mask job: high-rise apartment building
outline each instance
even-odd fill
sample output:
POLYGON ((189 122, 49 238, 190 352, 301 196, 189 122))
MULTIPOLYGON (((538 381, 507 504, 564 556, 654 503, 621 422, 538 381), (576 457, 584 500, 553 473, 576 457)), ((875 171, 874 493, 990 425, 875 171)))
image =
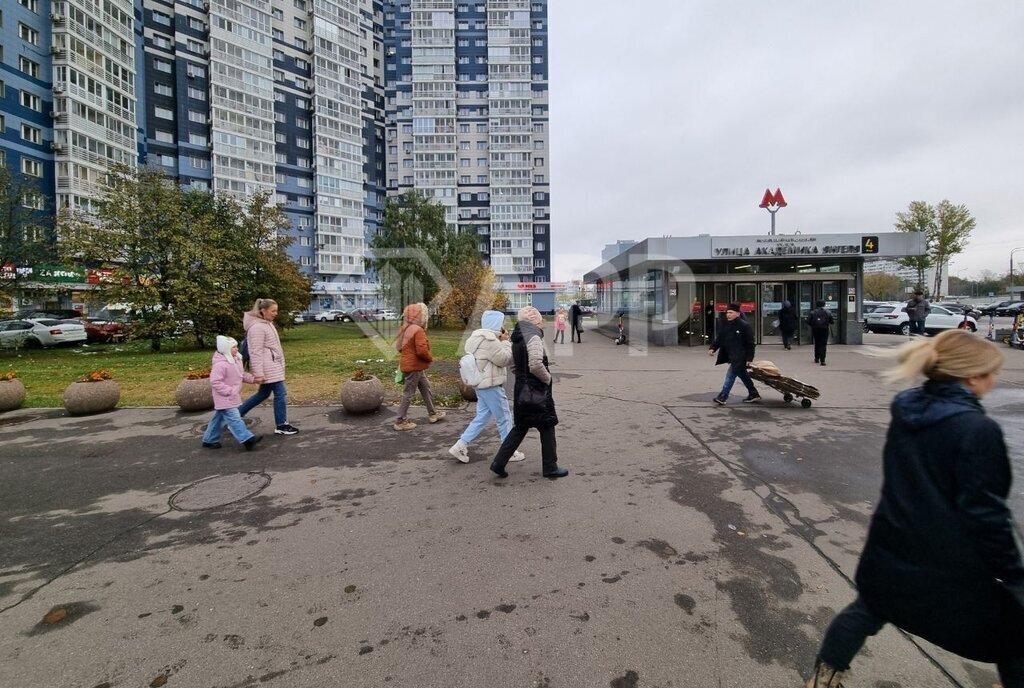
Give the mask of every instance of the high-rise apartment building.
POLYGON ((548 125, 547 0, 384 0, 387 173, 388 190, 392 195, 416 188, 445 206, 448 222, 479 236, 481 253, 505 282, 550 282, 550 200, 548 125))
POLYGON ((490 0, 469 3, 436 0, 8 0, 0 12, 0 155, 10 168, 36 178, 54 208, 94 209, 106 170, 115 163, 152 165, 189 187, 230 194, 241 200, 259 191, 271 193, 290 219, 291 255, 315 281, 315 307, 377 306, 378 289, 363 265, 368 243, 379 228, 386 197, 417 188, 444 205, 450 223, 479 236, 481 253, 505 282, 550 281, 546 1, 490 0))

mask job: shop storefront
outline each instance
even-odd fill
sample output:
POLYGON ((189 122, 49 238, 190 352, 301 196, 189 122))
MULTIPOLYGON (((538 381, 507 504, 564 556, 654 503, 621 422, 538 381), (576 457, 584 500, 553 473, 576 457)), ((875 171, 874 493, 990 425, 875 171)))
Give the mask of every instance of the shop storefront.
POLYGON ((612 323, 622 314, 632 337, 658 345, 706 346, 714 337, 728 303, 739 303, 760 344, 781 344, 777 316, 784 300, 792 302, 802 322, 797 334, 797 344, 810 344, 810 333, 803 320, 819 299, 836 319, 831 335, 834 343, 857 344, 862 342, 861 311, 864 257, 896 258, 917 255, 924 252, 924 236, 917 233, 889 233, 881 234, 805 234, 762 236, 714 236, 648 238, 585 275, 585 282, 596 287, 598 313, 603 322, 612 323))
POLYGON ((0 278, 4 283, 10 296, 10 302, 2 306, 13 312, 25 310, 77 310, 86 314, 99 307, 91 302, 90 294, 100 282, 109 277, 112 271, 105 269, 86 269, 66 266, 45 264, 37 266, 18 266, 8 265, 0 266, 0 278))

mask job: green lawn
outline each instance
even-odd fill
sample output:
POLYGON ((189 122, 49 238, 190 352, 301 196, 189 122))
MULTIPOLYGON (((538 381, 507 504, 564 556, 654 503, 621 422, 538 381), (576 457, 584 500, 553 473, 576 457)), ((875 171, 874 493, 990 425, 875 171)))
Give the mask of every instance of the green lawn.
MULTIPOLYGON (((94 344, 80 347, 37 350, 0 350, 0 374, 13 368, 27 389, 26 407, 61 407, 63 390, 70 383, 95 370, 107 369, 118 382, 121 390, 120 406, 170 406, 175 404, 174 394, 176 387, 190 369, 204 369, 210 366, 213 350, 196 349, 186 338, 164 341, 162 353, 151 353, 148 342, 141 341, 118 344, 94 344)), ((392 381, 397 359, 390 343, 397 332, 398 321, 374 323, 385 334, 383 338, 368 338, 354 323, 308 323, 280 332, 286 358, 289 401, 299 404, 337 403, 341 383, 359 368, 383 380, 386 391, 386 401, 398 401, 401 388, 392 381)), ((431 328, 428 332, 435 358, 429 377, 439 404, 454 404, 458 399, 458 350, 463 330, 439 330, 431 328)), ((245 385, 242 397, 256 387, 245 385)))

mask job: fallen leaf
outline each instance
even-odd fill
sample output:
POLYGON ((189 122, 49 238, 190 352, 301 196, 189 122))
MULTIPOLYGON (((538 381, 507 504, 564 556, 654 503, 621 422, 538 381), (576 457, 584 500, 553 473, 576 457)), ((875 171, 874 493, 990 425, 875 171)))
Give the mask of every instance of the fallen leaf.
POLYGON ((52 610, 45 615, 43 619, 43 623, 48 624, 55 624, 61 621, 67 617, 68 613, 67 609, 63 607, 59 607, 52 610))
POLYGON ((167 684, 167 676, 164 674, 162 674, 153 679, 153 680, 150 684, 150 688, 159 688, 167 684))

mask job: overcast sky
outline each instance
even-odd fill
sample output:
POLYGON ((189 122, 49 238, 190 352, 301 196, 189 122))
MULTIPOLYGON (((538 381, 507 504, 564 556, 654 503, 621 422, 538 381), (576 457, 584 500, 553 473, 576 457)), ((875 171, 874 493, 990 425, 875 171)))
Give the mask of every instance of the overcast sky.
POLYGON ((757 207, 766 187, 781 189, 789 205, 777 214, 778 232, 891 232, 895 214, 913 201, 965 203, 978 222, 969 249, 953 261, 951 273, 971 278, 987 267, 1003 274, 1008 268, 1010 249, 1024 244, 1024 3, 1019 0, 822 1, 684 0, 551 0, 549 4, 553 280, 572 279, 599 265, 602 246, 617 240, 664 236, 760 234, 770 230, 769 212, 757 207))

